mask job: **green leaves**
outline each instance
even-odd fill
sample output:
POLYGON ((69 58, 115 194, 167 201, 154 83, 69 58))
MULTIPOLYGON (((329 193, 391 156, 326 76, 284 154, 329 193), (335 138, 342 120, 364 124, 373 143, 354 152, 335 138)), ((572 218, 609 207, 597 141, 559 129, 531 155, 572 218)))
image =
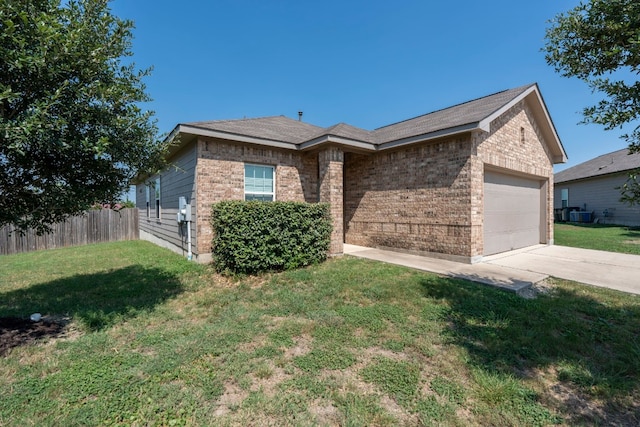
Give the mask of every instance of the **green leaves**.
POLYGON ((214 263, 219 271, 244 274, 251 274, 263 271, 292 269, 323 261, 326 257, 330 242, 331 222, 329 215, 329 204, 310 204, 294 202, 260 202, 224 201, 212 205, 212 224, 214 233, 213 246, 214 263))
POLYGON ((159 141, 152 113, 143 111, 137 104, 150 100, 142 80, 150 70, 136 70, 135 65, 122 59, 131 55, 132 22, 119 19, 110 13, 107 0, 72 0, 65 2, 50 0, 3 0, 0 5, 0 226, 11 222, 20 228, 34 227, 40 233, 47 231, 49 225, 86 209, 97 202, 110 202, 117 199, 132 178, 142 173, 158 171, 163 164, 166 143, 159 141))
POLYGON ((640 204, 640 182, 638 182, 638 178, 640 173, 640 169, 629 172, 627 181, 620 187, 617 187, 617 189, 621 190, 621 196, 620 201, 631 206, 636 204, 640 204))
MULTIPOLYGON (((586 82, 594 92, 602 93, 605 98, 593 106, 583 109, 584 123, 594 123, 603 125, 606 130, 612 130, 627 124, 636 123, 640 116, 640 83, 636 80, 640 69, 640 3, 636 0, 588 0, 567 13, 558 15, 551 23, 551 27, 546 30, 546 44, 543 50, 548 64, 565 77, 576 77, 586 82)), ((633 132, 622 136, 628 143, 631 152, 640 151, 640 125, 633 132)), ((631 191, 625 191, 622 195, 626 202, 640 201, 640 197, 631 191)))

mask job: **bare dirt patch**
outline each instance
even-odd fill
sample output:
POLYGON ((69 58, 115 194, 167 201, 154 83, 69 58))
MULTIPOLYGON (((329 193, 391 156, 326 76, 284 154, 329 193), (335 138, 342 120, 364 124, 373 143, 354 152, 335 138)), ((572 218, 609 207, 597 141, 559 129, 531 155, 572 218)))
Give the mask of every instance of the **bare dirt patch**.
POLYGON ((37 322, 27 319, 15 317, 0 317, 0 357, 9 353, 11 349, 25 345, 29 345, 41 340, 60 337, 64 335, 69 320, 65 318, 44 318, 37 322))
POLYGON ((318 425, 331 426, 340 426, 341 417, 340 412, 330 401, 322 400, 314 400, 309 406, 309 411, 315 418, 318 425))
POLYGON ((214 413, 214 415, 218 416, 225 415, 231 412, 233 408, 238 407, 244 400, 248 396, 248 392, 243 390, 236 384, 228 381, 225 385, 225 390, 221 397, 218 400, 218 407, 214 413))
POLYGON ((312 338, 306 335, 294 338, 295 345, 285 351, 284 356, 287 359, 291 359, 295 357, 302 356, 310 352, 312 347, 312 338))

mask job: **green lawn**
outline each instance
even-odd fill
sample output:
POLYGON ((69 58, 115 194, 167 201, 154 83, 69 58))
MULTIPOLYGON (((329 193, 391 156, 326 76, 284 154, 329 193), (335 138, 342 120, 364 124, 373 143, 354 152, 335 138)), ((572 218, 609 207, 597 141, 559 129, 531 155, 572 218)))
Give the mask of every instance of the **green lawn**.
POLYGON ((562 281, 553 282, 550 293, 528 300, 488 287, 381 263, 344 257, 302 270, 234 280, 222 278, 210 270, 145 242, 124 242, 0 257, 0 316, 27 316, 35 311, 72 319, 64 336, 13 348, 0 359, 0 425, 72 426, 77 425, 292 425, 394 426, 398 425, 505 426, 564 424, 636 425, 640 419, 640 301, 639 297, 562 281))
POLYGON ((554 238, 557 245, 624 253, 640 255, 640 229, 622 226, 595 224, 579 224, 555 223, 554 238))

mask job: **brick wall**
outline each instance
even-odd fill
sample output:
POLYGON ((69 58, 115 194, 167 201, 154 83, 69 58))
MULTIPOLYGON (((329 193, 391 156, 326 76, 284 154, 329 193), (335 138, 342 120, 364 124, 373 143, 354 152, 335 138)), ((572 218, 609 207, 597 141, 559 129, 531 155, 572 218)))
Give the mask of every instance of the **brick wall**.
POLYGON ((319 174, 320 201, 330 203, 330 211, 333 223, 333 228, 331 238, 331 244, 329 252, 332 255, 343 254, 344 238, 343 221, 343 170, 344 154, 342 150, 336 147, 329 147, 318 154, 319 174))
POLYGON ((473 192, 472 207, 472 256, 478 256, 483 254, 483 233, 482 229, 483 213, 482 193, 484 182, 484 168, 490 167, 539 179, 542 183, 546 198, 547 213, 546 218, 546 242, 553 242, 553 167, 552 156, 536 123, 530 108, 525 101, 521 101, 492 123, 490 132, 474 132, 472 138, 474 155, 471 170, 473 192))
POLYGON ((344 206, 346 243, 366 246, 395 248, 407 251, 458 256, 467 259, 473 259, 483 254, 483 194, 485 166, 540 179, 547 199, 546 238, 549 243, 553 238, 552 198, 553 194, 553 170, 551 156, 529 108, 524 101, 516 105, 491 124, 490 132, 477 131, 455 138, 450 138, 387 152, 372 154, 345 153, 345 197, 344 206))
POLYGON ((467 135, 457 139, 448 139, 409 147, 391 152, 378 153, 370 155, 347 153, 345 159, 345 241, 350 244, 378 247, 389 247, 415 252, 425 252, 470 257, 471 223, 470 219, 471 201, 470 164, 471 142, 467 135))
POLYGON ((244 200, 244 164, 248 163, 275 166, 275 199, 282 201, 295 201, 318 202, 318 164, 317 155, 313 155, 261 146, 237 143, 211 138, 199 138, 197 146, 199 159, 196 172, 197 198, 196 208, 197 212, 198 253, 211 253, 212 228, 210 224, 212 203, 224 200, 244 200))

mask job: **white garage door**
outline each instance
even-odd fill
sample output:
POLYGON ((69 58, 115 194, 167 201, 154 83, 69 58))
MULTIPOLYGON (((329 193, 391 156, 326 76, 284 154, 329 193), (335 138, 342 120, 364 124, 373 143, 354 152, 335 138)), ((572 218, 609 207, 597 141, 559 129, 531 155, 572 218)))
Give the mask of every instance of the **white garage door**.
POLYGON ((546 209, 543 205, 544 201, 541 197, 542 181, 507 175, 489 171, 485 171, 484 186, 484 256, 542 243, 541 232, 542 216, 546 209))

